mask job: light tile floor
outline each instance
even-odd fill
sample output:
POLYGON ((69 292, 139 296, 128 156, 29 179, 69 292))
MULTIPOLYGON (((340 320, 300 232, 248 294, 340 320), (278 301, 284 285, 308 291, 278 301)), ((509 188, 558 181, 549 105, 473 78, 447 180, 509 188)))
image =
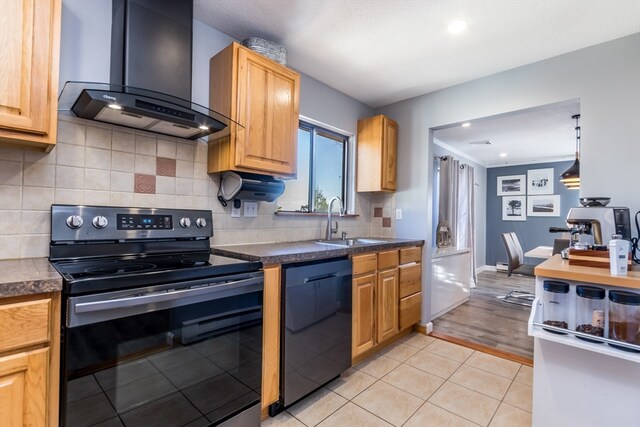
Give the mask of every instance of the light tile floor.
POLYGON ((467 426, 512 427, 531 426, 532 368, 510 361, 417 333, 412 333, 381 352, 350 369, 337 379, 275 417, 262 421, 262 427, 311 427, 402 426, 406 427, 441 426, 463 427, 467 426))

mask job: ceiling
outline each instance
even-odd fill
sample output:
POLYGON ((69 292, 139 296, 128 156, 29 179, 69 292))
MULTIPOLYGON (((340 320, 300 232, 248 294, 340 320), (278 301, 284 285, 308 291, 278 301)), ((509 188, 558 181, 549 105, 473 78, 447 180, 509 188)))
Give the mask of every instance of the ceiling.
POLYGON ((261 37, 284 45, 288 52, 288 65, 374 108, 621 37, 640 32, 640 0, 328 0, 194 0, 194 12, 197 19, 238 40, 250 37, 261 37), (455 19, 467 22, 467 30, 457 34, 448 33, 447 26, 455 19))
POLYGON ((470 160, 487 167, 548 162, 575 159, 576 140, 575 121, 572 116, 580 112, 579 100, 556 104, 470 121, 466 127, 459 124, 434 131, 434 142, 456 154, 462 154, 470 160), (507 156, 500 156, 501 152, 507 156))

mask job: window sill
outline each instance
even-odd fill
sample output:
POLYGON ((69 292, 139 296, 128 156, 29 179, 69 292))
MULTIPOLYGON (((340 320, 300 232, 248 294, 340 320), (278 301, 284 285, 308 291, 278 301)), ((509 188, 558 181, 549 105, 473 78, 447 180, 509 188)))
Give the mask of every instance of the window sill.
MULTIPOLYGON (((273 213, 278 216, 289 216, 312 217, 327 217, 327 213, 315 212, 307 212, 285 211, 277 211, 273 213)), ((340 217, 338 213, 333 213, 334 218, 356 218, 360 216, 357 214, 346 214, 340 217)))

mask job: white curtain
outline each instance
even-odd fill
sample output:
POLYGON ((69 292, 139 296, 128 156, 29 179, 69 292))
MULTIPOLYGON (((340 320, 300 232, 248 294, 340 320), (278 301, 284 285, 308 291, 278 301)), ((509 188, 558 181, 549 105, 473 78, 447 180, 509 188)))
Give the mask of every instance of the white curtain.
POLYGON ((437 242, 437 247, 452 246, 459 248, 469 248, 470 254, 471 287, 476 287, 475 240, 474 189, 474 168, 466 164, 460 165, 459 161, 450 156, 446 156, 439 159, 438 224, 436 228, 437 242), (444 236, 447 232, 450 238, 448 242, 444 236))
POLYGON ((459 162, 450 156, 440 157, 439 172, 439 197, 438 206, 437 247, 445 247, 455 245, 457 210, 457 204, 456 195, 458 192, 458 186, 459 178, 458 176, 459 162))
POLYGON ((463 163, 458 169, 458 185, 457 200, 456 237, 456 244, 458 248, 470 248, 470 257, 471 285, 475 288, 476 282, 476 268, 475 255, 474 251, 476 238, 475 234, 474 195, 474 167, 463 163))

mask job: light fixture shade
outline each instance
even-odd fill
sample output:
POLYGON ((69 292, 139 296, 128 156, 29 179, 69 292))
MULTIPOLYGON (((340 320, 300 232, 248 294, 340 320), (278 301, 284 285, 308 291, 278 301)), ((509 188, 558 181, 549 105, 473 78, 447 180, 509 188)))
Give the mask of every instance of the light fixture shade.
POLYGON ((576 159, 573 164, 560 175, 560 181, 564 183, 575 182, 579 183, 580 179, 580 166, 579 159, 576 159))
POLYGON ((579 121, 580 115, 578 114, 571 117, 576 121, 576 125, 575 129, 576 133, 576 158, 573 164, 560 175, 560 181, 569 189, 580 189, 580 164, 579 160, 580 142, 580 130, 579 121))

